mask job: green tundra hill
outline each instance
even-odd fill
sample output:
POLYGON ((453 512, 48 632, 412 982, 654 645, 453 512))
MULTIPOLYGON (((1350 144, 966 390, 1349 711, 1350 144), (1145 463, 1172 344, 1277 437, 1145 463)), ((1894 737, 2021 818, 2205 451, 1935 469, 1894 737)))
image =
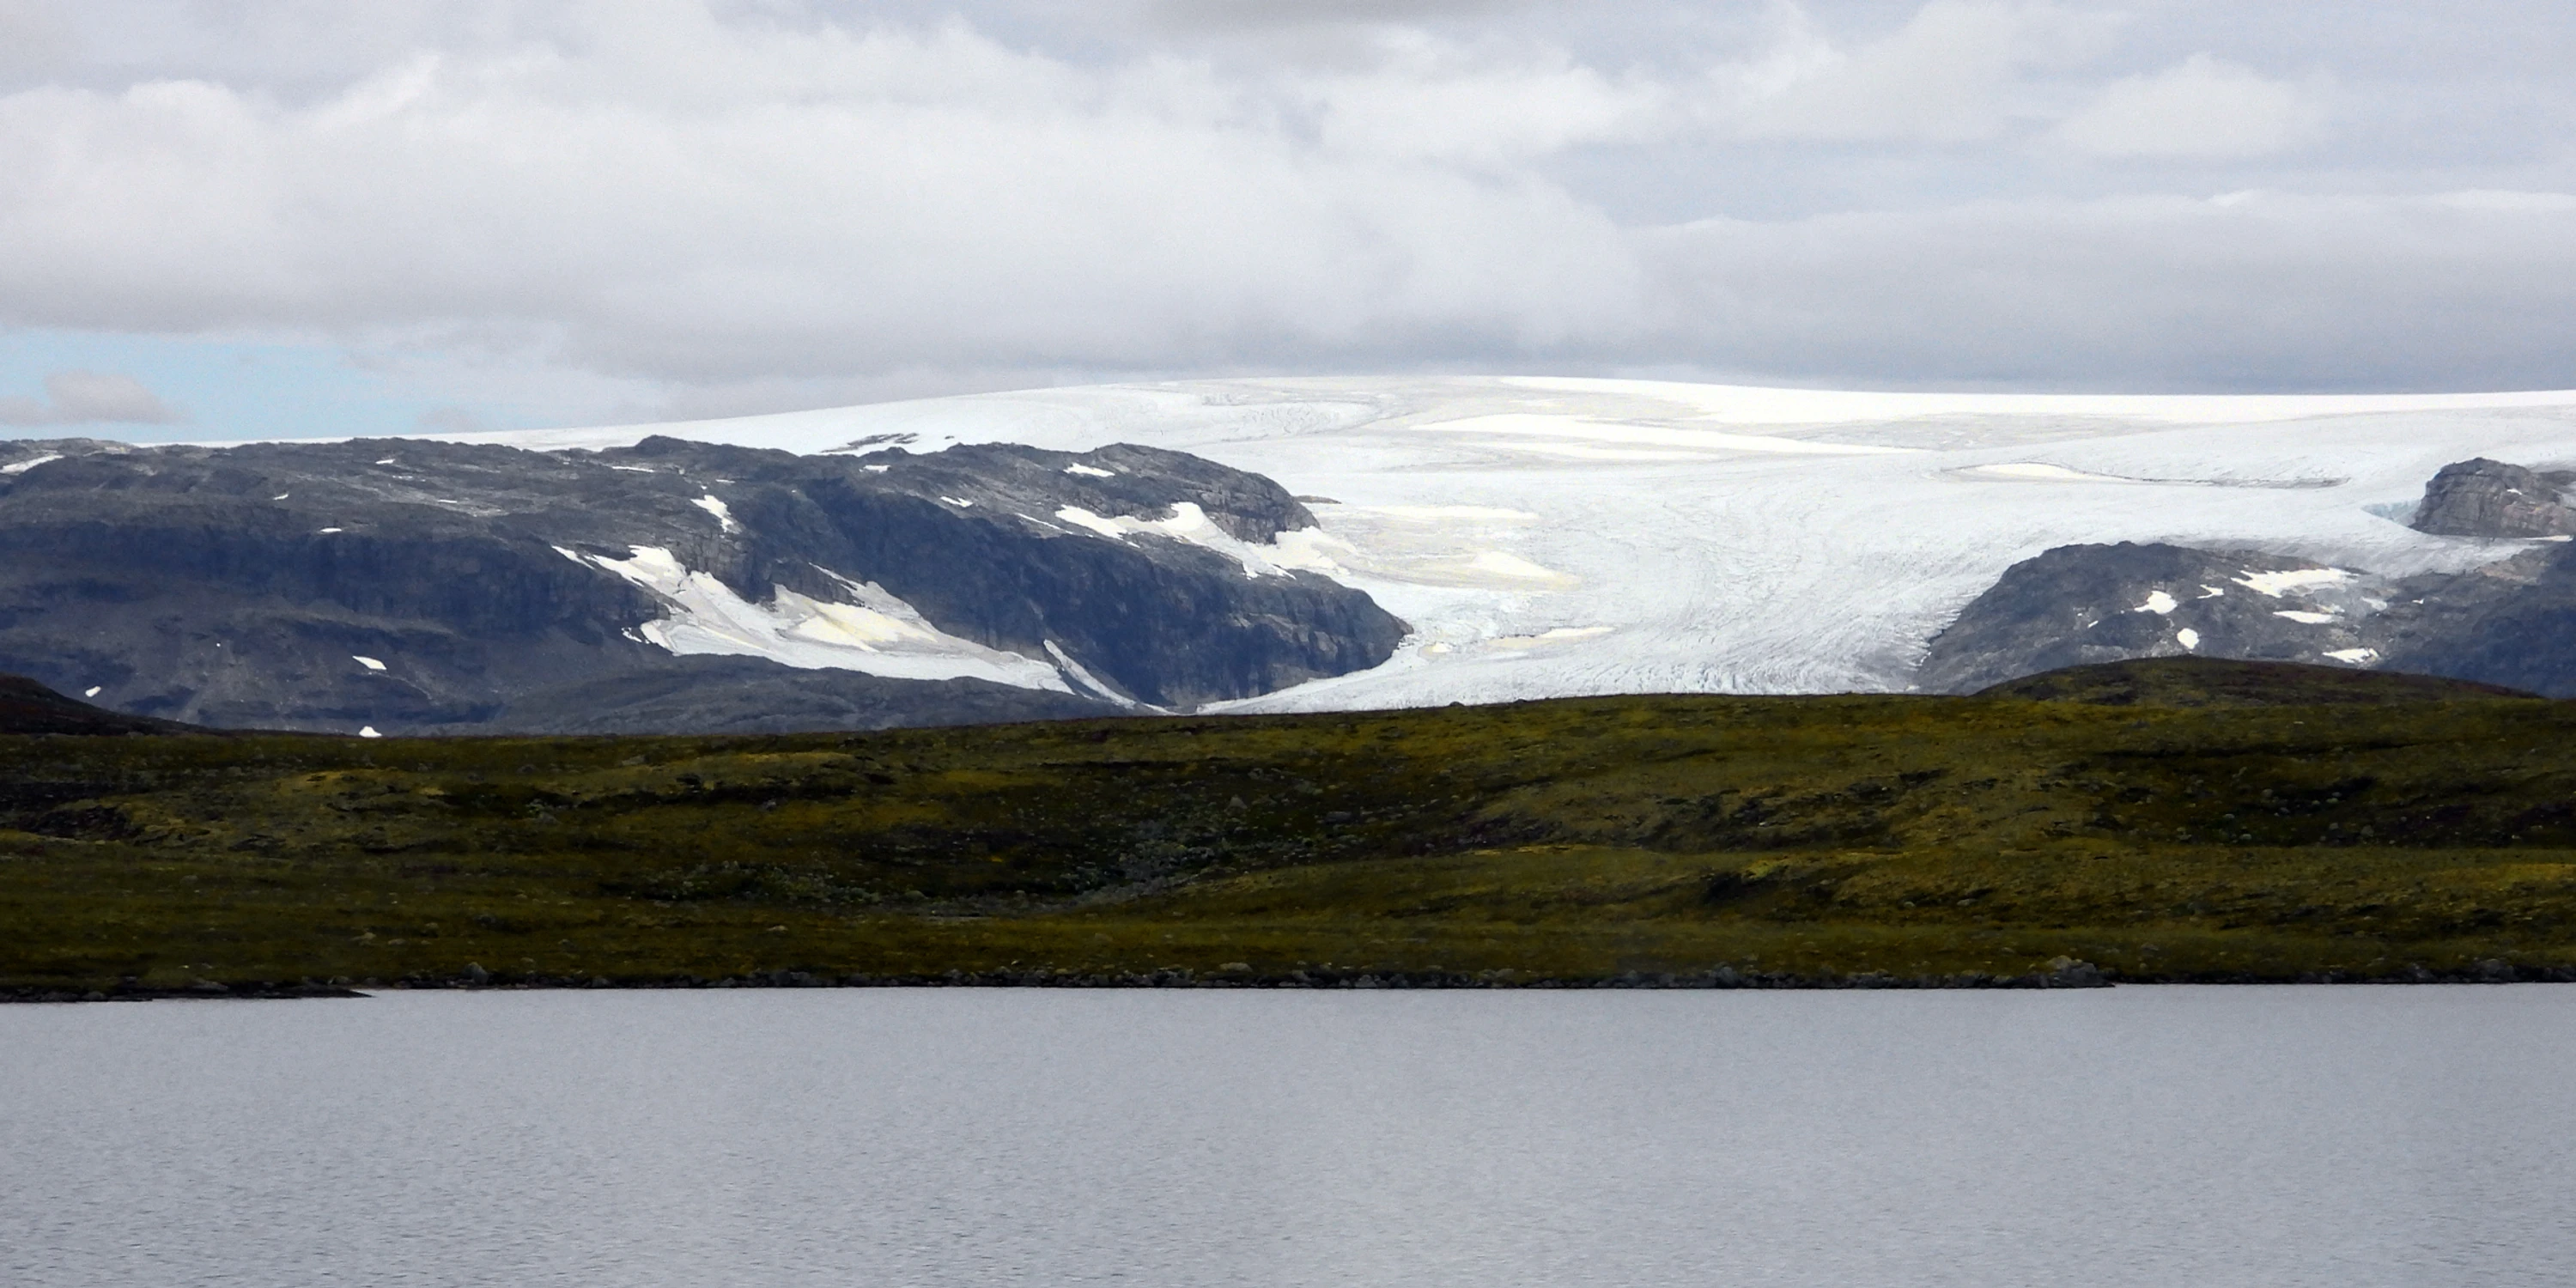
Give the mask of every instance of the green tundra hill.
POLYGON ((784 737, 363 740, 267 735, 0 736, 0 988, 31 997, 380 985, 962 981, 1038 983, 1926 983, 2576 977, 2576 705, 2420 677, 2169 658, 2034 677, 1981 696, 1626 697, 1313 716, 1154 718, 784 737))

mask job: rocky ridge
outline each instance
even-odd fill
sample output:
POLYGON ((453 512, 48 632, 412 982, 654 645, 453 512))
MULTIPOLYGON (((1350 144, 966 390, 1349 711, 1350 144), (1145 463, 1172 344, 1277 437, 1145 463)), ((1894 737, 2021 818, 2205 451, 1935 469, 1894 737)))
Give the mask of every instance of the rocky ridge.
POLYGON ((2576 514, 2558 499, 2557 482, 2571 477, 2479 458, 2446 466, 2429 484, 2413 525, 2427 532, 2520 542, 2489 563, 2458 573, 2395 577, 2257 550, 2210 550, 2158 543, 2060 546, 2014 565, 1931 642, 1917 675, 1917 689, 1936 692, 1975 692, 2022 676, 2123 659, 2191 656, 2340 665, 2474 681, 2552 696, 2576 696, 2576 546, 2567 542, 2576 514))
POLYGON ((1407 629, 1358 590, 1263 558, 1280 536, 1314 524, 1310 513, 1274 482, 1178 452, 1121 445, 1078 454, 988 444, 914 456, 898 448, 808 456, 655 438, 618 450, 549 452, 407 440, 145 448, 83 440, 0 443, 0 667, 129 714, 216 725, 379 733, 816 728, 823 719, 945 723, 943 712, 1006 720, 1199 706, 1378 664, 1407 629))
POLYGON ((2430 482, 2409 526, 2430 534, 2498 538, 2530 538, 2576 534, 2576 509, 2566 505, 2563 490, 2576 482, 2576 471, 2545 472, 2482 457, 2446 465, 2430 482))

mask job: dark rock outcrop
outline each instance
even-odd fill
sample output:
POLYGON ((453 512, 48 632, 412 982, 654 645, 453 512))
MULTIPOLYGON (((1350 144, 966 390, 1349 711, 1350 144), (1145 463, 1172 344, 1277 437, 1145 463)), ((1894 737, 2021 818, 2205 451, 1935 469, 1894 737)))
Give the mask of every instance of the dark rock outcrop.
POLYGON ((0 735, 114 735, 207 732, 177 723, 117 713, 68 698, 25 676, 0 675, 0 735))
POLYGON ((2134 545, 2061 547, 2014 566, 1931 643, 1916 686, 1934 692, 1976 692, 2021 677, 2094 663, 2190 655, 2366 668, 2467 681, 2555 697, 2576 696, 2576 546, 2552 542, 2467 572, 2392 579, 2267 555, 2134 545))
POLYGON ((2410 578, 2397 584, 2388 609, 2370 624, 2382 668, 2486 682, 2558 697, 2576 696, 2576 545, 2552 542, 2459 574, 2410 578))
POLYGON ((2362 666, 2378 657, 2365 622, 2385 603, 2383 582, 2366 574, 2258 552, 2209 551, 2162 544, 2060 546, 2012 566, 1934 639, 1917 675, 1917 688, 1938 692, 1975 692, 2020 676, 2130 658, 2199 655, 2362 666))
POLYGON ((1175 709, 1250 695, 1382 663, 1407 629, 1362 593, 1312 573, 1248 569, 1228 553, 1136 526, 1189 518, 1255 547, 1313 518, 1275 482, 1180 453, 1123 445, 1081 455, 1002 445, 812 457, 657 438, 614 452, 550 452, 408 440, 143 448, 79 440, 0 447, 0 665, 133 714, 227 726, 414 733, 529 724, 541 710, 608 729, 614 715, 578 716, 567 702, 650 698, 655 723, 694 711, 750 729, 754 692, 793 701, 799 674, 815 681, 815 710, 919 722, 944 700, 1011 719, 1097 704, 999 698, 968 684, 897 698, 894 685, 783 667, 764 675, 674 665, 650 627, 686 613, 672 592, 612 568, 648 550, 749 605, 775 605, 784 591, 827 606, 894 600, 945 636, 1061 669, 1067 689, 1175 709), (692 675, 728 688, 695 706, 669 687, 692 675))
POLYGON ((2576 534, 2576 509, 2566 504, 2561 491, 2576 480, 2576 472, 2544 472, 2482 457, 2446 465, 2430 481, 2409 526, 2430 534, 2494 538, 2529 538, 2576 534))
POLYGON ((2576 542, 2576 512, 2561 494, 2576 476, 2477 458, 2444 466, 2430 482, 2411 526, 2436 535, 2532 540, 2530 548, 2465 572, 2393 578, 2260 552, 2206 550, 2159 544, 2074 545, 2055 548, 2012 566, 1931 642, 1915 687, 1936 692, 1974 692, 2022 677, 2095 663, 2187 655, 2366 668, 2467 681, 2555 697, 2576 695, 2576 542))

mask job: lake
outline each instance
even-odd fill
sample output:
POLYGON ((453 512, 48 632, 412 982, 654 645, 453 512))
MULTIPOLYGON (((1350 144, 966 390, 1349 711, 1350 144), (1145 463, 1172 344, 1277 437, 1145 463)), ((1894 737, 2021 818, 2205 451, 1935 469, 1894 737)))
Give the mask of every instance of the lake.
POLYGON ((0 1007, 0 1281, 20 1288, 174 1285, 924 1285, 1321 1286, 1904 1285, 2375 1286, 2567 1284, 2576 1252, 2576 986, 2157 988, 2047 992, 1325 992, 964 990, 390 993, 369 1000, 0 1007))

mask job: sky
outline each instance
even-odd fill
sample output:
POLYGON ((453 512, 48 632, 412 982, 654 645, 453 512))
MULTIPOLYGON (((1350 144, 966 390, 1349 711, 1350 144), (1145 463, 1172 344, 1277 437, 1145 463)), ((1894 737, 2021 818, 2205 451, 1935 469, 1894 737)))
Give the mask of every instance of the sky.
POLYGON ((0 435, 203 439, 642 422, 1056 384, 1214 376, 1431 373, 1613 375, 1846 388, 2138 392, 2454 391, 2576 388, 2576 7, 2525 1, 1931 0, 1555 3, 1550 0, 368 0, 0 0, 0 435))

